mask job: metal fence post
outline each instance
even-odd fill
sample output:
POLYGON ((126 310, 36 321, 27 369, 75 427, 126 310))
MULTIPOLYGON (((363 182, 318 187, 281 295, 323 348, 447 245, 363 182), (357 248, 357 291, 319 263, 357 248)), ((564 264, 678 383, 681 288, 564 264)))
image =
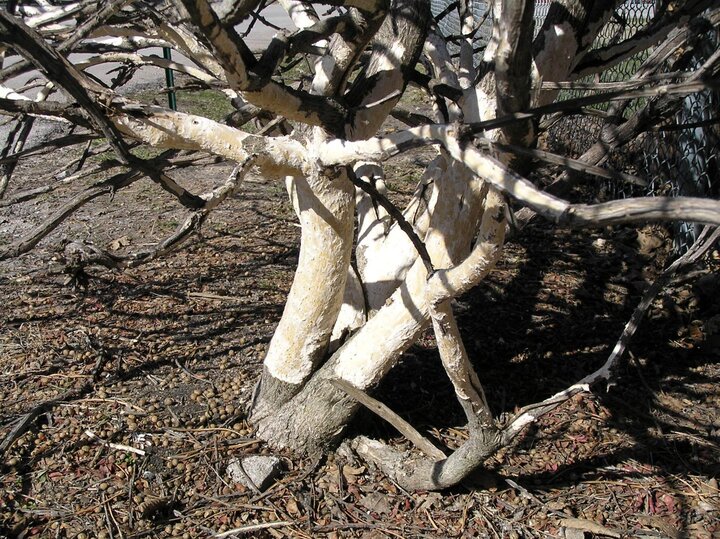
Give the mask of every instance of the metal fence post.
MULTIPOLYGON (((168 104, 171 110, 177 110, 176 95, 174 85, 174 71, 170 68, 165 68, 166 86, 168 90, 168 104)), ((168 60, 172 59, 171 53, 171 49, 168 47, 163 47, 163 55, 164 59, 168 60)))

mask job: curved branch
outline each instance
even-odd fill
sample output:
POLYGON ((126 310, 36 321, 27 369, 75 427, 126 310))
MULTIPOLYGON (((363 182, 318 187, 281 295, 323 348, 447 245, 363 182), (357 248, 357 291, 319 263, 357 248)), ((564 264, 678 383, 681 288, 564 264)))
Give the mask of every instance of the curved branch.
POLYGON ((557 217, 556 222, 574 227, 600 226, 638 222, 667 221, 687 221, 710 225, 720 226, 720 201, 709 199, 693 197, 643 197, 643 198, 620 200, 592 205, 578 204, 569 205, 566 214, 557 217))
POLYGON ((75 64, 78 69, 84 69, 96 65, 113 62, 128 63, 138 67, 147 66, 152 66, 164 69, 171 69, 175 71, 187 74, 204 82, 210 84, 222 81, 202 70, 176 62, 155 56, 146 56, 135 53, 111 52, 106 53, 94 56, 82 62, 75 64))
POLYGON ((720 201, 693 197, 661 197, 613 201, 596 205, 574 204, 539 190, 534 184, 495 159, 483 154, 475 147, 462 141, 462 135, 456 126, 432 125, 399 132, 385 137, 359 142, 333 141, 324 144, 319 153, 321 161, 328 166, 360 159, 381 161, 414 147, 430 144, 440 143, 454 159, 464 164, 476 175, 549 220, 573 227, 600 226, 623 223, 646 221, 684 220, 713 225, 720 225, 720 201))
POLYGON ((406 421, 399 416, 388 407, 350 384, 340 379, 331 379, 330 382, 335 386, 343 391, 370 410, 384 419, 394 427, 428 457, 436 461, 443 460, 447 457, 445 454, 424 437, 406 421))
POLYGON ((353 440, 352 447, 362 458, 379 466, 386 475, 408 490, 441 490, 459 484, 479 466, 482 462, 493 454, 502 446, 501 433, 496 429, 489 429, 470 436, 463 444, 448 457, 441 461, 413 458, 409 453, 397 451, 382 443, 362 436, 353 440))
POLYGON ((155 147, 205 151, 238 162, 243 162, 252 154, 258 155, 257 165, 265 167, 264 172, 273 175, 286 175, 308 170, 307 153, 300 143, 287 136, 269 138, 259 135, 252 135, 229 126, 203 117, 168 110, 160 107, 129 104, 120 106, 113 118, 120 130, 127 135, 155 147))
POLYGON ((664 10, 644 28, 638 31, 631 37, 621 42, 592 50, 586 53, 572 71, 572 77, 577 78, 597 73, 604 71, 637 54, 655 45, 665 38, 674 29, 685 24, 716 3, 711 0, 691 0, 681 3, 680 8, 675 10, 664 10))
POLYGON ((490 149, 495 148, 500 151, 514 153, 564 167, 564 168, 607 179, 622 181, 629 184, 641 186, 647 186, 647 182, 641 178, 633 175, 606 168, 601 167, 590 164, 580 159, 575 159, 545 151, 519 146, 502 144, 482 137, 476 137, 478 141, 487 145, 490 149))
POLYGON ((423 47, 431 19, 429 4, 422 0, 395 0, 373 42, 372 53, 367 66, 354 81, 346 96, 348 104, 351 109, 344 131, 345 137, 351 140, 365 139, 375 133, 389 113, 398 102, 412 74, 423 47))
POLYGON ((507 443, 520 433, 526 425, 532 423, 576 394, 582 392, 589 392, 592 385, 602 381, 609 381, 612 376, 612 372, 630 340, 635 332, 647 309, 656 296, 671 280, 677 272, 697 262, 720 238, 720 228, 712 229, 706 228, 687 252, 666 268, 650 287, 646 290, 608 358, 604 364, 598 369, 564 390, 541 402, 529 405, 518 411, 503 430, 503 442, 507 443))
POLYGON ((316 95, 284 85, 270 79, 271 73, 264 73, 263 69, 234 29, 223 26, 207 0, 181 0, 193 19, 205 34, 212 44, 218 59, 225 69, 227 79, 233 89, 242 93, 246 100, 259 107, 291 120, 301 121, 309 125, 321 126, 334 134, 342 133, 347 113, 346 107, 336 98, 316 95), (252 70, 257 66, 262 74, 259 75, 252 70))
MULTIPOLYGON (((173 111, 157 106, 120 102, 110 108, 113 126, 121 133, 157 148, 170 149, 201 150, 241 163, 251 154, 259 155, 258 165, 266 167, 266 172, 273 175, 280 175, 307 169, 307 153, 301 144, 287 136, 268 138, 261 135, 252 135, 227 125, 199 116, 173 111)), ((87 115, 83 109, 74 105, 51 102, 40 102, 0 98, 0 112, 23 113, 62 119, 81 125, 90 126, 87 115)), ((84 135, 69 137, 71 143, 87 140, 84 135)))

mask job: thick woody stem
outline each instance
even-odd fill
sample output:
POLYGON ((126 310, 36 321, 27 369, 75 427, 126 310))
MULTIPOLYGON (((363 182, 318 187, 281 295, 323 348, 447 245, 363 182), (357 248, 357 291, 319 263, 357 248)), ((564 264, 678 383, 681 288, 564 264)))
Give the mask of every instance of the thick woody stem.
POLYGON ((500 255, 506 227, 504 199, 492 188, 485 198, 485 209, 477 241, 471 253, 464 261, 452 268, 435 272, 428 281, 428 300, 429 310, 442 363, 455 389, 456 395, 466 413, 471 430, 480 430, 493 424, 493 417, 481 384, 467 354, 451 308, 450 300, 473 287, 494 267, 500 255))
MULTIPOLYGON (((301 252, 298 267, 280 324, 271 342, 264 362, 265 366, 252 408, 253 418, 259 422, 273 423, 272 416, 300 390, 325 358, 334 327, 341 309, 348 273, 353 240, 354 194, 346 168, 342 167, 326 177, 318 170, 305 177, 294 177, 291 182, 293 202, 302 224, 301 252), (322 284, 318 284, 318 275, 323 275, 322 284)), ((425 30, 417 19, 405 20, 417 5, 429 12, 429 7, 412 0, 397 1, 391 18, 398 24, 386 23, 387 40, 412 39, 413 43, 399 51, 378 49, 376 61, 357 78, 347 100, 351 105, 360 106, 377 97, 384 98, 387 87, 403 89, 406 82, 402 68, 414 64, 421 48, 425 30)), ((341 131, 349 138, 364 138, 377 131, 387 114, 386 105, 361 109, 347 119, 341 131)), ((322 144, 329 133, 315 129, 309 144, 313 148, 322 144)), ((336 78, 316 87, 317 91, 330 92, 335 91, 338 82, 336 78)), ((370 27, 382 20, 381 13, 372 13, 378 19, 370 27)), ((369 35, 357 35, 357 41, 362 42, 369 35)), ((334 334, 342 333, 345 328, 337 328, 334 334)), ((329 132, 338 132, 323 126, 329 132)))
POLYGON ((197 24, 212 43, 214 51, 224 68, 228 81, 233 89, 242 93, 244 99, 261 108, 290 119, 325 128, 332 133, 341 133, 344 127, 347 110, 341 102, 331 97, 316 95, 281 84, 271 79, 272 73, 263 73, 263 65, 258 64, 256 59, 232 27, 224 27, 207 0, 182 0, 183 4, 197 24))
POLYGON ((350 262, 353 233, 354 196, 352 184, 345 177, 329 178, 317 174, 307 177, 293 177, 291 195, 302 225, 301 246, 297 268, 281 320, 275 332, 264 361, 264 371, 257 389, 257 399, 252 406, 253 420, 259 421, 272 414, 301 390, 326 355, 334 325, 340 311, 350 262))
POLYGON ((358 437, 353 442, 353 448, 366 461, 374 463, 389 477, 408 490, 440 490, 457 485, 465 479, 502 446, 500 432, 493 427, 473 432, 467 440, 446 459, 439 461, 415 457, 405 452, 400 452, 380 442, 364 437, 358 437))
POLYGON ((591 205, 570 203, 540 190, 528 180, 498 161, 482 153, 469 144, 461 144, 454 126, 432 125, 397 133, 381 139, 375 139, 358 143, 337 143, 333 141, 325 145, 320 157, 328 163, 334 161, 349 152, 354 158, 384 160, 411 147, 437 142, 443 145, 450 155, 469 169, 472 173, 490 183, 499 190, 532 209, 542 216, 557 223, 575 227, 598 226, 632 222, 682 220, 720 226, 720 201, 691 197, 662 197, 620 200, 591 205))
MULTIPOLYGON (((592 2, 572 0, 564 2, 553 2, 533 45, 534 58, 539 80, 556 82, 566 80, 576 64, 590 48, 596 36, 612 15, 620 0, 603 0, 592 2)), ((538 104, 545 104, 553 102, 557 95, 557 91, 548 91, 540 94, 538 104)))
POLYGON ((470 429, 478 429, 488 425, 492 425, 493 417, 483 389, 478 377, 470 362, 453 313, 450 301, 446 301, 438 305, 430 305, 429 310, 439 354, 444 368, 454 388, 458 400, 466 415, 470 429))
POLYGON ((460 58, 459 61, 459 82, 461 88, 466 89, 472 85, 476 77, 476 71, 474 65, 474 33, 479 29, 476 28, 473 10, 474 0, 459 0, 458 6, 458 10, 461 26, 460 58))
MULTIPOLYGON (((495 60, 495 74, 497 115, 501 116, 525 110, 530 107, 531 99, 532 38, 534 7, 534 0, 504 0, 502 8, 502 18, 499 22, 499 40, 495 60)), ((515 123, 505 126, 502 130, 501 142, 529 146, 534 139, 533 124, 529 121, 524 123, 515 123)), ((515 167, 515 163, 510 163, 515 167)))

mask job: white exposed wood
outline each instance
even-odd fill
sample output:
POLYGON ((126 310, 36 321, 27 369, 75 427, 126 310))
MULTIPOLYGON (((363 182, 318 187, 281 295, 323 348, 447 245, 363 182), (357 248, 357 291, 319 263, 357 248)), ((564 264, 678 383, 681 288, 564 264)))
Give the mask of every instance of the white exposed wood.
POLYGON ((280 178, 289 172, 310 171, 311 167, 307 159, 307 153, 303 145, 289 137, 266 138, 249 134, 224 124, 199 116, 170 111, 160 107, 127 105, 128 114, 117 115, 114 122, 123 133, 159 148, 173 148, 195 150, 203 150, 239 162, 246 160, 252 153, 259 156, 258 165, 263 166, 266 173, 280 178))
POLYGON ((354 268, 349 266, 347 274, 346 284, 341 307, 332 331, 331 337, 330 352, 334 352, 345 338, 351 333, 363 326, 367 319, 367 315, 365 301, 365 297, 362 284, 354 268))
MULTIPOLYGON (((54 22, 67 17, 77 12, 82 7, 80 3, 66 4, 68 5, 42 9, 38 10, 36 15, 29 17, 24 20, 25 24, 33 28, 45 25, 49 23, 54 22)), ((59 28, 67 28, 68 24, 56 27, 59 28)))
POLYGON ((351 252, 353 228, 354 191, 349 181, 338 178, 334 179, 318 176, 307 178, 294 178, 294 191, 297 198, 302 228, 302 235, 298 266, 285 308, 293 316, 283 316, 270 344, 264 364, 273 377, 289 384, 300 384, 311 374, 320 354, 324 353, 330 341, 331 333, 341 307, 351 252), (319 282, 317 276, 323 276, 319 282))
POLYGON ((328 142, 320 149, 319 157, 326 164, 334 164, 355 158, 384 160, 400 152, 403 146, 432 141, 440 142, 453 158, 466 166, 477 176, 491 183, 498 189, 530 207, 542 209, 546 215, 562 215, 570 208, 568 203, 538 190, 531 182, 469 145, 462 147, 457 138, 455 126, 427 125, 395 133, 389 136, 355 143, 336 140, 328 142))
POLYGON ((107 30, 103 29, 96 30, 90 35, 98 37, 91 37, 83 41, 82 47, 86 50, 92 50, 92 46, 108 48, 113 48, 128 50, 137 50, 145 48, 169 46, 171 42, 161 39, 151 37, 133 32, 126 32, 108 28, 107 30))
MULTIPOLYGON (((535 41, 542 41, 543 46, 535 55, 534 61, 538 80, 550 82, 558 82, 567 79, 573 68, 590 47, 613 13, 615 4, 620 4, 617 0, 589 3, 576 0, 566 0, 560 10, 555 11, 553 15, 561 14, 562 20, 549 16, 535 41)), ((554 90, 541 92, 537 98, 537 106, 553 102, 559 93, 554 90)))
MULTIPOLYGON (((544 32, 546 46, 536 55, 535 61, 539 74, 539 78, 544 81, 551 82, 566 80, 570 67, 574 60, 577 41, 577 37, 572 26, 569 22, 564 22, 553 25, 544 32)), ((538 105, 553 102, 557 93, 552 92, 542 92, 538 105)))
MULTIPOLYGON (((417 252, 407 235, 379 204, 375 204, 371 198, 363 193, 357 193, 358 234, 356 252, 358 266, 367 296, 367 301, 371 314, 380 308, 400 284, 417 257, 417 252)), ((414 197, 403 213, 407 221, 412 225, 419 237, 424 237, 429 223, 429 215, 424 197, 424 192, 431 175, 438 177, 442 173, 437 166, 429 166, 414 197)), ((380 177, 375 177, 375 186, 381 193, 385 193, 385 186, 380 177)), ((356 173, 362 178, 363 168, 356 173)))
MULTIPOLYGON (((428 35, 424 48, 424 53, 429 59, 435 71, 435 76, 440 83, 447 85, 453 88, 460 88, 460 84, 456 70, 448 51, 446 42, 437 32, 431 31, 428 35)), ((449 116, 446 121, 453 122, 458 120, 461 116, 461 112, 458 106, 454 103, 449 103, 448 108, 449 116)), ((435 105, 436 118, 440 124, 445 120, 438 114, 437 105, 435 105)))
POLYGON ((20 94, 16 92, 12 89, 2 85, 0 85, 0 98, 28 101, 32 100, 30 98, 24 95, 20 94))
POLYGON ((474 16, 474 0, 459 0, 460 30, 462 38, 460 42, 460 51, 458 77, 460 88, 465 89, 471 88, 474 84, 477 73, 475 66, 474 40, 473 34, 476 30, 476 26, 474 16))
POLYGON ((505 228, 504 203, 497 193, 492 193, 487 201, 480 232, 471 252, 462 262, 450 268, 437 270, 428 281, 428 295, 430 303, 437 304, 462 295, 472 288, 492 269, 499 258, 505 234, 505 228))
MULTIPOLYGON (((377 383, 395 363, 402 352, 416 339, 418 334, 428 323, 429 315, 426 291, 427 271, 422 261, 417 257, 400 286, 370 320, 339 351, 334 374, 359 389, 365 389, 377 383)), ((455 173, 447 174, 440 183, 445 196, 438 196, 439 186, 434 190, 430 205, 430 220, 427 244, 433 263, 450 265, 461 260, 466 256, 473 236, 476 230, 484 189, 480 180, 468 178, 465 172, 459 169, 455 173), (466 223, 449 235, 441 233, 450 223, 466 223), (455 202, 461 197, 465 197, 465 203, 460 205, 455 202)))
POLYGON ((157 27, 158 34, 163 38, 174 44, 190 58, 206 69, 216 78, 225 80, 225 71, 213 54, 208 49, 205 45, 201 44, 198 40, 188 29, 181 25, 171 25, 163 23, 157 27))
MULTIPOLYGON (((374 238, 364 235, 358 237, 362 242, 357 249, 358 262, 367 294, 369 309, 373 312, 380 308, 397 288, 417 258, 417 252, 405 233, 398 225, 393 225, 386 233, 382 230, 386 223, 378 220, 378 231, 381 235, 374 238)), ((422 211, 420 220, 413 223, 416 231, 420 237, 424 236, 429 216, 426 211, 422 211)), ((412 217, 417 203, 411 206, 404 214, 408 217, 412 217)), ((363 198, 362 203, 369 205, 368 198, 363 198)), ((367 214, 371 216, 375 209, 370 209, 367 214)))
POLYGON ((505 204, 501 196, 493 189, 485 197, 483 218, 475 245, 470 255, 459 264, 445 270, 436 271, 429 279, 427 289, 429 309, 440 356, 444 367, 454 387, 457 396, 466 412, 472 426, 477 422, 484 425, 492 425, 492 415, 479 379, 472 366, 465 348, 450 305, 450 299, 476 285, 495 265, 499 258, 506 228, 505 217, 505 204), (452 283, 445 278, 452 275, 452 283))
POLYGON ((424 299, 425 282, 427 273, 421 261, 416 259, 404 281, 383 307, 337 352, 339 356, 334 372, 334 376, 348 382, 358 389, 366 389, 378 383, 392 367, 400 356, 416 339, 427 323, 428 318, 427 305, 424 299))
POLYGON ((308 28, 317 23, 319 19, 314 9, 309 3, 299 0, 279 0, 279 3, 288 14, 294 25, 300 29, 308 28))

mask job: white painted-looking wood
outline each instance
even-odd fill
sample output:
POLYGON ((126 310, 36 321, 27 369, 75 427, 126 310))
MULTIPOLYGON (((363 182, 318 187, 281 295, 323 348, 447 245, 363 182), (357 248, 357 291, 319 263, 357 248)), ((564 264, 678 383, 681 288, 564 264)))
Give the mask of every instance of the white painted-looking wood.
MULTIPOLYGON (((555 82, 566 80, 567 75, 574 60, 577 46, 577 37, 573 28, 569 21, 553 25, 544 32, 545 46, 535 57, 535 63, 540 80, 548 82, 555 82)), ((557 98, 558 90, 541 91, 537 101, 538 106, 551 103, 557 98)))
POLYGON ((334 372, 335 376, 348 382, 359 389, 365 389, 378 383, 397 361, 403 351, 413 343, 427 323, 428 314, 424 294, 425 281, 427 273, 421 261, 417 260, 409 272, 405 280, 388 301, 338 352, 339 356, 334 372))
POLYGON ((314 9, 308 3, 298 0, 279 0, 279 3, 288 14, 295 26, 300 29, 308 28, 314 25, 319 19, 314 9))
POLYGON ((365 299, 361 282, 354 268, 349 266, 347 275, 345 289, 342 300, 342 304, 335 324, 332 331, 331 338, 331 353, 335 351, 343 339, 364 325, 367 319, 367 315, 365 307, 365 299))
POLYGON ((272 339, 264 363, 269 372, 274 378, 290 384, 300 384, 311 374, 319 355, 326 351, 342 302, 350 259, 353 229, 354 194, 352 184, 346 179, 340 178, 330 179, 318 175, 308 178, 295 177, 293 181, 294 191, 300 211, 302 234, 298 266, 286 304, 284 313, 272 339))
POLYGON ((443 365, 454 387, 457 397, 469 404, 482 421, 490 422, 490 412, 482 387, 469 359, 450 305, 451 299, 475 286, 496 264, 500 255, 506 229, 505 214, 505 204, 502 197, 492 188, 484 198, 484 212, 476 243, 471 253, 459 264, 447 269, 436 271, 430 278, 427 285, 428 303, 438 348, 443 365))

